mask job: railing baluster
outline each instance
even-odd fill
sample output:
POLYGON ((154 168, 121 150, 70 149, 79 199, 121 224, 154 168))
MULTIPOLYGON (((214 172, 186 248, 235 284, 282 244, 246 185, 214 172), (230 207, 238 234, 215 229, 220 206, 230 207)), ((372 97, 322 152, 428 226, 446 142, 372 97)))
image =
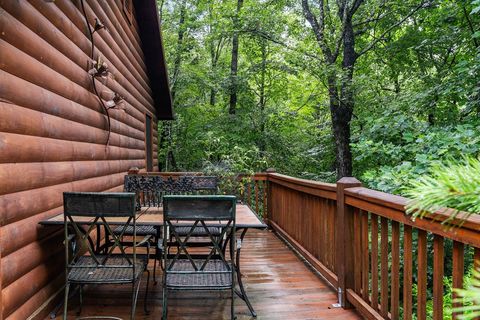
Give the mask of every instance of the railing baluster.
POLYGON ((252 207, 251 194, 251 182, 252 182, 251 178, 248 178, 247 183, 247 204, 251 207, 252 207))
POLYGON ((369 298, 369 242, 368 244, 369 238, 368 234, 369 224, 368 226, 369 221, 368 212, 361 210, 361 248, 362 270, 362 296, 364 300, 368 302, 369 298))
POLYGON ((258 195, 259 189, 259 181, 254 178, 253 183, 254 183, 255 197, 255 211, 258 212, 259 212, 259 193, 258 195))
POLYGON ((443 320, 443 285, 444 265, 443 261, 444 257, 444 238, 435 234, 434 239, 434 257, 433 280, 433 320, 443 320))
MULTIPOLYGON (((363 188, 354 178, 346 178, 333 185, 307 181, 275 174, 258 174, 247 182, 244 178, 244 195, 247 203, 265 216, 269 210, 271 227, 282 233, 294 243, 332 283, 342 289, 342 300, 346 307, 354 306, 367 318, 380 316, 386 319, 398 319, 402 308, 403 320, 412 320, 414 309, 418 320, 427 320, 427 299, 433 301, 433 308, 428 308, 428 316, 443 320, 444 239, 453 239, 453 288, 463 288, 466 244, 480 247, 475 228, 470 225, 462 227, 462 232, 451 232, 442 226, 441 222, 430 218, 414 220, 405 215, 404 206, 407 199, 363 188), (429 257, 427 232, 434 232, 433 254, 429 257), (433 286, 427 274, 428 263, 433 256, 433 286), (412 286, 416 278, 417 298, 413 297, 412 286), (414 246, 415 232, 418 232, 418 245, 414 246), (331 195, 336 192, 336 197, 331 195)), ((475 250, 475 265, 480 268, 480 248, 475 250)), ((460 303, 454 303, 452 307, 458 307, 460 303)))
POLYGON ((426 311, 427 289, 427 233, 423 230, 418 230, 418 259, 417 257, 418 265, 418 272, 417 279, 418 277, 417 288, 417 320, 426 320, 426 311))
POLYGON ((372 284, 371 305, 374 310, 378 311, 378 216, 372 213, 371 216, 371 270, 372 284))
POLYGON ((412 320, 412 277, 413 269, 412 265, 413 259, 412 236, 412 227, 404 224, 404 240, 403 263, 403 320, 412 320))
MULTIPOLYGON (((464 244, 456 241, 453 241, 453 257, 452 280, 453 288, 463 288, 464 266, 464 244)), ((462 303, 454 302, 453 303, 453 307, 462 307, 462 303)), ((458 319, 459 313, 453 313, 453 319, 458 319)), ((452 297, 453 301, 458 297, 454 291, 452 297)))
POLYGON ((400 234, 399 223, 395 221, 392 221, 392 247, 391 252, 392 256, 391 277, 391 319, 395 320, 399 318, 399 286, 400 276, 399 272, 400 264, 400 248, 399 250, 400 242, 400 234))
POLYGON ((362 256, 362 252, 361 239, 362 241, 361 232, 361 224, 362 226, 361 211, 358 209, 354 209, 354 216, 353 214, 354 222, 354 231, 355 229, 354 236, 354 290, 357 294, 361 294, 361 289, 362 281, 361 283, 362 256))
POLYGON ((380 312, 383 317, 388 317, 388 304, 389 306, 388 295, 389 286, 388 283, 389 279, 388 274, 389 274, 388 259, 388 220, 382 216, 381 221, 381 289, 380 293, 381 297, 381 308, 380 312))
POLYGON ((268 187, 267 184, 268 184, 267 180, 264 180, 262 184, 263 199, 262 210, 262 215, 264 218, 268 218, 267 215, 267 191, 268 187))
POLYGON ((474 248, 474 265, 476 269, 480 269, 480 248, 474 248))

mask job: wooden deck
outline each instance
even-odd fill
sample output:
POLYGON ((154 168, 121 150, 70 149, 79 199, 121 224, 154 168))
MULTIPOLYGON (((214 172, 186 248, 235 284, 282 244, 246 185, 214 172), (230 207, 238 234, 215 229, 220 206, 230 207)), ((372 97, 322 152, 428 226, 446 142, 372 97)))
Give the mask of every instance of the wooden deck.
MULTIPOLYGON (((314 274, 274 233, 267 231, 252 231, 247 235, 242 251, 242 270, 244 281, 252 303, 258 314, 258 319, 361 319, 353 310, 329 309, 330 305, 336 302, 336 293, 321 279, 314 274)), ((217 299, 222 295, 228 297, 227 293, 198 291, 196 292, 176 292, 169 294, 169 319, 229 319, 229 299, 217 299)), ((129 319, 130 304, 129 286, 100 286, 87 288, 82 316, 93 315, 114 315, 125 319, 129 319)), ((150 298, 150 315, 146 316, 143 311, 143 290, 137 306, 137 319, 161 319, 161 284, 152 287, 150 298)), ((248 310, 243 301, 236 299, 236 307, 237 319, 251 319, 248 310)), ((78 298, 74 297, 71 301, 69 310, 69 318, 74 319, 76 315, 76 309, 78 298)), ((60 314, 56 319, 61 319, 60 314)))

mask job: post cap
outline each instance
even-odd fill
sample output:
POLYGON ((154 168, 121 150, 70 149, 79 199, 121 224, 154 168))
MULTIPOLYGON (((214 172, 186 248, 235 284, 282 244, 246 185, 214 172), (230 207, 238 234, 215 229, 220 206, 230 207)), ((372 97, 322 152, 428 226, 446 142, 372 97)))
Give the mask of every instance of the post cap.
POLYGON ((139 169, 138 167, 132 167, 128 169, 128 174, 138 174, 140 170, 139 169))
POLYGON ((362 183, 354 177, 344 177, 337 181, 337 184, 351 185, 360 186, 362 185, 362 183))

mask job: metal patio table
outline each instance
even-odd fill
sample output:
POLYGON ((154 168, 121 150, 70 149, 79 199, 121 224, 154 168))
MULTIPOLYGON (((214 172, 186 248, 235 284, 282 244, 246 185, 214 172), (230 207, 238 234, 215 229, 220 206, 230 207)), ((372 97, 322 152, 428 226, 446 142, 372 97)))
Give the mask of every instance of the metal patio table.
MULTIPOLYGON (((235 265, 239 290, 235 290, 236 294, 246 303, 253 317, 256 317, 256 313, 249 300, 242 281, 240 266, 240 261, 241 245, 248 230, 251 229, 266 229, 267 225, 262 220, 248 205, 242 204, 237 204, 236 209, 236 226, 237 232, 241 232, 239 239, 240 241, 240 248, 237 249, 237 254, 235 260, 235 265)), ((153 208, 142 208, 137 215, 137 226, 154 226, 159 231, 163 225, 163 207, 153 208)), ((63 212, 48 219, 38 222, 44 226, 59 226, 64 224, 63 212)), ((125 218, 107 218, 109 225, 123 225, 125 222, 125 218)), ((77 223, 85 219, 85 223, 90 222, 87 217, 77 217, 77 223)), ((101 248, 99 238, 97 238, 97 248, 101 248)), ((213 226, 221 224, 221 221, 210 224, 213 226)), ((98 233, 100 230, 101 224, 99 222, 97 229, 98 233)))

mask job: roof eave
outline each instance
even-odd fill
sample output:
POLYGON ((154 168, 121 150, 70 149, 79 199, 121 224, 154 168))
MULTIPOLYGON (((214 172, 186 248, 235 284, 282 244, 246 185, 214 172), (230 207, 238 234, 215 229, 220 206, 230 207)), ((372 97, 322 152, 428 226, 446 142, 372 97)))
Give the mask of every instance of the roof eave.
POLYGON ((160 27, 160 23, 158 13, 158 9, 155 0, 134 0, 134 5, 136 18, 139 28, 139 33, 142 44, 142 48, 145 58, 145 62, 149 79, 155 106, 157 118, 160 120, 170 120, 174 119, 173 108, 165 57, 160 27))

